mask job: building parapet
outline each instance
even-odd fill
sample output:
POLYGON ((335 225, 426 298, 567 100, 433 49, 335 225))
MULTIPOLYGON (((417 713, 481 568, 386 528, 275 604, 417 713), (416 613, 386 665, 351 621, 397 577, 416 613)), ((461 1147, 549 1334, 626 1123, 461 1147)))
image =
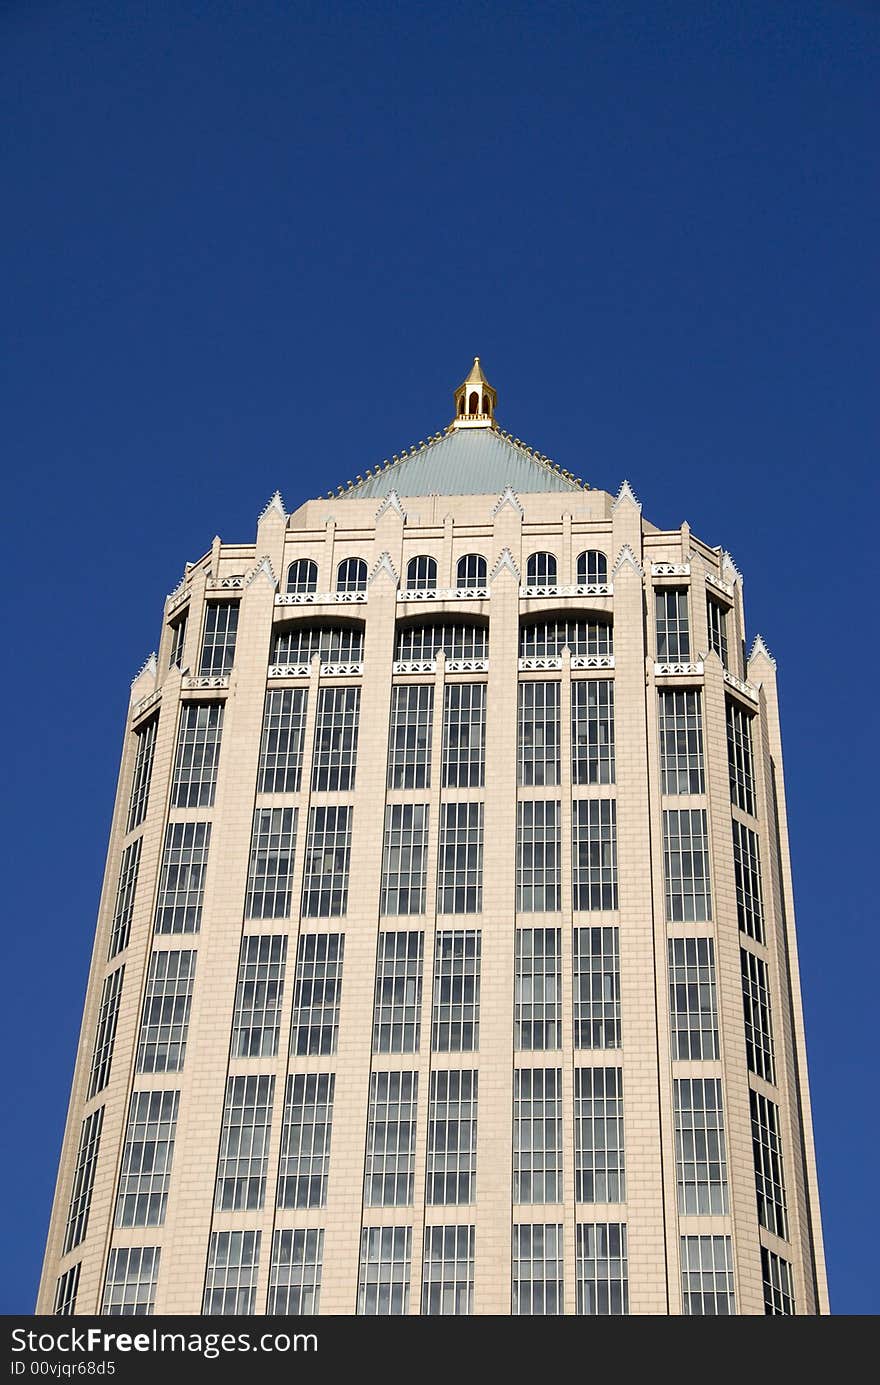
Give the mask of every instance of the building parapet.
POLYGON ((651 563, 651 576, 663 576, 686 577, 690 576, 691 568, 689 562, 678 564, 666 562, 651 563))
POLYGON ((733 585, 711 573, 706 573, 706 583, 724 594, 728 599, 733 600, 734 594, 734 590, 733 585))
POLYGON ((667 663, 655 662, 654 667, 655 677, 678 676, 687 677, 702 676, 704 672, 704 665, 702 661, 695 662, 681 662, 667 663))
POLYGON ((474 599, 487 599, 489 595, 489 587, 476 587, 441 589, 403 589, 397 593, 397 602, 436 601, 474 599))
POLYGON ((744 696, 757 703, 759 699, 758 691, 754 686, 745 681, 741 680, 726 669, 723 672, 723 679, 726 684, 732 687, 744 696))
POLYGON ((188 675, 181 680, 181 685, 184 690, 194 690, 225 689, 229 687, 229 675, 188 675))
POLYGON ((349 592, 332 592, 320 593, 316 592, 276 594, 274 604, 280 606, 334 604, 365 604, 369 598, 366 590, 349 592))
POLYGON ((582 596, 613 596, 613 583, 592 583, 563 586, 551 585, 520 586, 520 599, 526 599, 550 597, 570 598, 582 596))

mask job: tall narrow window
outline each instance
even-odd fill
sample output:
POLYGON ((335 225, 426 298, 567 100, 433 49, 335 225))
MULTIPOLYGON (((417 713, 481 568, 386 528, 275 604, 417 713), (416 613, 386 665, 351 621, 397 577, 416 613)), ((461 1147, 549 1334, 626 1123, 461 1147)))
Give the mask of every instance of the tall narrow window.
POLYGON ((287 1083, 276 1203, 278 1208, 310 1208, 326 1206, 335 1081, 333 1073, 289 1073, 287 1083))
POLYGON ((749 1070, 771 1084, 775 1082, 775 1067, 770 1005, 768 971, 766 963, 752 952, 741 949, 741 963, 746 1051, 749 1070))
POLYGON ((727 736, 731 803, 751 815, 755 815, 755 788, 751 730, 752 716, 741 708, 734 700, 727 699, 727 736))
POLYGON ((711 902, 706 809, 692 810, 664 810, 663 817, 667 921, 705 921, 711 919, 711 902))
POLYGON ((779 1116, 779 1107, 761 1094, 750 1088, 751 1124, 759 1224, 784 1241, 788 1239, 788 1229, 779 1116))
POLYGON ((373 1024, 373 1048, 375 1053, 413 1053, 419 1050, 421 1010, 424 934, 420 932, 380 932, 378 945, 373 1024))
POLYGON ((433 557, 423 555, 410 559, 407 565, 406 574, 406 586, 408 590, 433 590, 437 588, 437 563, 433 557))
POLYGON ((387 787, 392 788, 430 788, 430 771, 434 690, 431 684, 409 685, 395 685, 392 690, 388 756, 387 787))
POLYGON ((338 1035, 344 949, 344 934, 301 934, 298 945, 290 1049, 292 1055, 335 1054, 338 1035))
POLYGON ((668 795, 689 794, 702 794, 705 790, 701 712, 701 695, 698 689, 682 691, 663 689, 659 693, 659 718, 661 781, 661 792, 668 795))
POLYGON ((760 943, 765 942, 759 843, 757 834, 734 818, 732 825, 734 869, 738 918, 740 928, 746 935, 760 943))
POLYGON ((602 552, 597 550, 588 550, 578 555, 576 570, 576 579, 578 585, 606 584, 608 580, 607 556, 602 552))
POLYGON ((723 1235, 681 1236, 681 1256, 683 1311, 685 1315, 724 1316, 735 1314, 734 1283, 731 1238, 723 1235))
POLYGON ((717 654, 725 669, 729 668, 728 655, 727 624, 727 609, 712 597, 707 597, 708 647, 717 654))
POLYGON ((318 574, 317 564, 312 560, 305 558, 300 558, 291 563, 288 568, 286 586, 286 593, 291 594, 308 594, 316 591, 318 574))
POLYGON ((613 1203, 626 1201, 624 1155, 623 1071, 618 1068, 576 1068, 574 1073, 575 1149, 575 1201, 586 1203, 613 1203))
POLYGON ((619 953, 619 929, 610 927, 573 929, 573 967, 574 1047, 580 1049, 612 1049, 621 1047, 620 968, 619 953))
POLYGON ((160 934, 195 933, 200 929, 205 877, 212 824, 204 822, 179 822, 167 824, 155 920, 155 931, 160 934))
POLYGON ((260 1210, 264 1204, 274 1088, 274 1076, 234 1076, 228 1078, 222 1126, 215 1195, 215 1209, 219 1211, 260 1210))
POLYGON ((256 808, 254 811, 245 910, 246 918, 285 918, 290 916, 291 902, 291 884, 296 837, 297 810, 293 808, 256 808))
POLYGON ((612 799, 575 799, 572 804, 573 880, 573 906, 575 910, 609 910, 618 908, 616 833, 616 802, 612 799))
POLYGON ((337 568, 336 592, 341 593, 349 593, 366 591, 367 585, 368 571, 366 562, 363 558, 350 557, 340 562, 337 568))
POLYGON ((558 801, 539 800, 517 803, 517 858, 516 907, 518 912, 553 912, 561 907, 560 861, 561 845, 561 805, 558 801))
POLYGON ((196 961, 196 951, 173 950, 169 951, 155 951, 151 954, 137 1051, 136 1071, 140 1073, 176 1072, 182 1069, 185 1055, 196 961))
POLYGON ((321 1228, 278 1230, 274 1231, 267 1314, 293 1316, 318 1314, 319 1308, 324 1233, 321 1228))
POLYGON ((210 807, 214 804, 224 707, 222 702, 208 703, 184 703, 181 710, 171 800, 172 807, 210 807))
POLYGON ((446 1225, 425 1227, 421 1315, 467 1315, 471 1313, 473 1296, 475 1228, 471 1226, 446 1225))
POLYGON ((123 964, 106 977, 103 984, 91 1065, 87 1099, 91 1098, 104 1088, 109 1081, 125 967, 123 964))
POLYGON ((519 683, 518 774, 518 784, 523 785, 558 785, 560 773, 560 683, 556 681, 528 681, 519 683))
POLYGON ((676 938, 668 940, 670 1014, 672 1057, 679 1060, 711 1060, 720 1057, 718 1030, 714 959, 714 944, 712 938, 676 938))
POLYGON ((437 894, 437 910, 440 914, 481 912, 482 904, 483 825, 483 804, 470 802, 441 803, 440 837, 437 894))
POLYGON ((345 915, 347 907, 352 807, 339 805, 310 807, 302 895, 302 913, 304 917, 324 917, 345 915))
POLYGON ((88 1223, 104 1113, 103 1105, 87 1117, 82 1123, 66 1223, 62 1254, 66 1255, 85 1239, 88 1223))
POLYGON ((387 915, 421 914, 425 911, 428 834, 428 804, 388 804, 385 811, 384 847, 380 905, 380 913, 387 915))
POLYGON ((283 935, 244 935, 241 945, 231 1043, 231 1055, 238 1058, 255 1057, 274 1057, 278 1052, 281 1008, 288 938, 283 935))
POLYGON ((428 1133, 426 1202, 430 1205, 452 1205, 473 1203, 475 1199, 476 1154, 478 1107, 478 1072, 473 1070, 439 1069, 431 1070, 428 1133))
POLYGON ((330 687, 320 688, 313 757, 312 789, 320 791, 347 791, 354 788, 356 764, 360 699, 360 688, 355 686, 330 687))
POLYGON ((548 1225, 524 1224, 513 1226, 512 1301, 512 1314, 517 1315, 558 1315, 563 1313, 563 1228, 561 1224, 548 1225))
POLYGON ((75 1314, 81 1263, 77 1262, 57 1280, 53 1311, 53 1316, 71 1316, 75 1314))
POLYGON ((442 787, 483 787, 485 778, 486 683, 448 683, 445 689, 442 770, 442 787))
POLYGON ((727 1172, 721 1084, 719 1079, 677 1079, 674 1083, 675 1111, 675 1137, 679 1211, 681 1215, 726 1215, 728 1211, 727 1172))
POLYGON ((481 555, 471 554, 459 558, 456 568, 456 585, 459 590, 486 587, 487 579, 487 565, 485 557, 481 555))
POLYGON ((795 1315, 795 1304, 791 1268, 790 1264, 762 1246, 761 1254, 765 1315, 795 1315))
POLYGON ((568 647, 573 657, 604 658, 613 655, 613 628, 609 622, 593 620, 539 620, 521 624, 520 636, 520 658, 561 657, 563 648, 568 647))
POLYGON ((114 1223, 117 1228, 162 1226, 164 1222, 173 1156, 180 1093, 176 1091, 145 1091, 132 1093, 125 1139, 114 1223))
POLYGON ((135 734, 136 745, 135 760, 126 826, 126 831, 130 832, 140 825, 146 817, 148 805, 158 723, 158 716, 154 716, 141 728, 135 734))
POLYGON ((304 729, 308 695, 306 689, 269 689, 266 694, 258 777, 258 791, 265 793, 283 793, 298 792, 300 788, 304 729))
POLYGON ((104 1316, 148 1316, 153 1314, 160 1259, 160 1247, 122 1247, 110 1249, 101 1311, 104 1316))
POLYGON ((199 672, 201 676, 225 676, 231 671, 234 660, 238 623, 239 609, 238 602, 207 602, 205 610, 205 619, 199 672))
POLYGON ((688 594, 686 589, 660 588, 655 591, 657 661, 664 663, 688 662, 690 658, 688 611, 688 594))
POLYGON ((362 1228, 357 1315, 407 1315, 409 1308, 412 1230, 410 1226, 399 1227, 382 1226, 362 1228))
POLYGON ((513 1202, 518 1203, 550 1203, 562 1201, 562 1069, 514 1069, 514 1141, 513 1202))
POLYGON ((139 836, 124 849, 121 860, 112 922, 108 960, 111 960, 128 946, 135 898, 143 837, 139 836))
POLYGON ((416 1125, 418 1105, 418 1072, 377 1072, 371 1072, 369 1108, 367 1127, 364 1200, 366 1206, 404 1206, 413 1203, 416 1125))
POLYGON ((614 717, 614 682, 607 679, 575 679, 571 685, 572 747, 572 781, 576 784, 610 784, 615 782, 614 717))
POLYGON ((514 1012, 514 1047, 523 1050, 554 1050, 562 1047, 561 998, 561 929, 518 929, 516 935, 515 1007, 514 1012))
POLYGON ((526 586, 555 586, 557 579, 557 560, 553 554, 546 552, 535 552, 528 557, 526 567, 526 586))
POLYGON ((202 1309, 203 1315, 250 1315, 254 1313, 261 1238, 260 1231, 214 1231, 211 1236, 202 1309))
POLYGON ((576 1229, 577 1313, 583 1315, 626 1315, 629 1311, 626 1225, 617 1223, 579 1223, 576 1229))
POLYGON ((481 957, 481 934, 479 930, 438 930, 435 936, 435 955, 432 1030, 432 1046, 435 1052, 472 1051, 479 1048, 480 965, 481 957))
POLYGON ((172 640, 169 661, 169 668, 181 668, 182 664, 188 620, 188 611, 184 611, 183 615, 179 617, 177 621, 173 622, 170 627, 172 640))

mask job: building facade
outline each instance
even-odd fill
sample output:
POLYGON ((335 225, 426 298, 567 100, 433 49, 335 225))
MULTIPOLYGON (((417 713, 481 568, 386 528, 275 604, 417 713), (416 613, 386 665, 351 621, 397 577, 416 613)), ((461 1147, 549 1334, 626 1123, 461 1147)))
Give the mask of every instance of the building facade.
POLYGON ((331 1314, 817 1314, 828 1309, 804 1047, 774 661, 759 636, 747 657, 741 577, 730 556, 690 533, 653 527, 626 481, 615 496, 589 487, 498 427, 495 395, 476 360, 446 431, 288 515, 277 493, 259 517, 255 544, 214 543, 166 600, 159 649, 134 680, 84 1018, 37 1309, 38 1313, 331 1314))

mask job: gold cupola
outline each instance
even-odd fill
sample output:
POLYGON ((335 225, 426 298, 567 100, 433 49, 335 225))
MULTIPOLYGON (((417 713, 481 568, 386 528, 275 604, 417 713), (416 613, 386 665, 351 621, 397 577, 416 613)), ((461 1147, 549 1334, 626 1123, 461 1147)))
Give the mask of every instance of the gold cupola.
POLYGON ((455 415, 452 428, 493 427, 495 410, 497 405, 497 393, 487 380, 480 365, 480 358, 477 356, 467 377, 455 392, 455 415))

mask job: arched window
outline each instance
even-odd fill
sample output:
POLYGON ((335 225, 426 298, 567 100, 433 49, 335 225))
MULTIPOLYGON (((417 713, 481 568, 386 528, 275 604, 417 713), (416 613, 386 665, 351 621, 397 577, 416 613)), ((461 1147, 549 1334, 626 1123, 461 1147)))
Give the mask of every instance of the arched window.
POLYGON ((423 555, 411 559, 407 566, 406 586, 408 590, 432 590, 437 588, 437 563, 433 557, 423 555))
POLYGON ((608 581, 606 556, 603 552, 595 550, 587 550, 579 555, 577 561, 577 581, 578 585, 595 584, 604 584, 608 581))
POLYGON ((347 558, 339 563, 337 570, 337 576, 336 591, 341 593, 348 592, 357 592, 366 590, 368 572, 366 560, 359 558, 347 558))
POLYGON ((552 586, 556 584, 557 578, 557 561, 554 555, 547 552, 538 552, 529 556, 527 563, 526 586, 552 586))
POLYGON ((461 588, 471 588, 485 586, 487 581, 487 567, 486 560, 482 555, 468 554, 458 560, 456 571, 456 587, 461 588))
POLYGON ((461 417, 465 412, 465 397, 463 393, 459 400, 458 409, 458 413, 461 417))
POLYGON ((490 411, 488 395, 483 394, 483 413, 488 415, 490 411))
POLYGON ((474 391, 470 393, 469 400, 469 414, 476 415, 479 411, 479 397, 478 392, 474 391))
POLYGON ((315 592, 317 584, 318 569, 316 563, 310 559, 302 558, 294 561, 288 568, 286 590, 288 594, 303 594, 315 592))

